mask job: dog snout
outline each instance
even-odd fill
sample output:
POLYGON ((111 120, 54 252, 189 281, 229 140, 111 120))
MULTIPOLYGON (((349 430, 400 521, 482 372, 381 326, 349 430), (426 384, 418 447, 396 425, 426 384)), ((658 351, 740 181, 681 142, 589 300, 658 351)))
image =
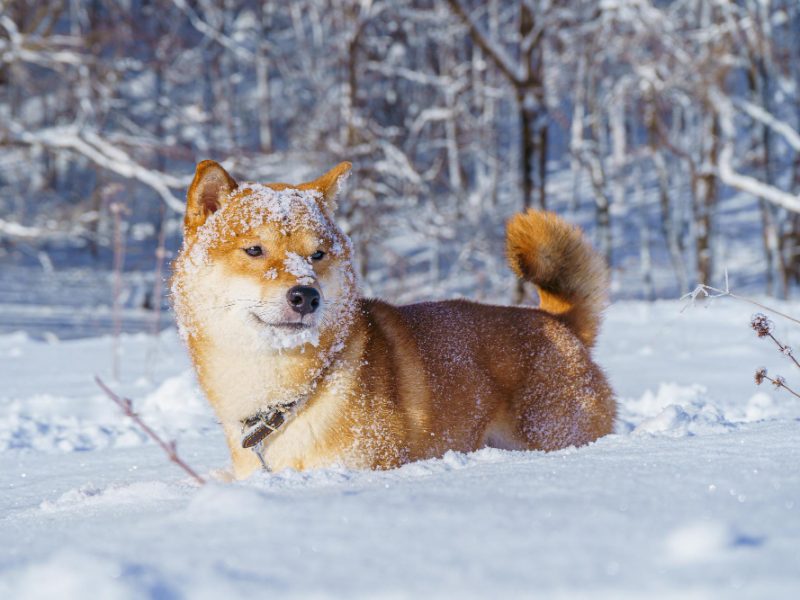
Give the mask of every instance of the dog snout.
POLYGON ((321 297, 319 291, 312 287, 308 286, 302 286, 298 285, 291 288, 287 293, 287 300, 291 308, 302 316, 316 311, 320 304, 321 297))

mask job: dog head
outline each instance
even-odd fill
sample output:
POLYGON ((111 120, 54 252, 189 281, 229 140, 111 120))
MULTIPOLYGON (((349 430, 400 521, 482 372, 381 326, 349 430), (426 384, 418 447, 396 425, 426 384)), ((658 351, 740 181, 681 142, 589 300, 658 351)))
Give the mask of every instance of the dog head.
POLYGON ((187 207, 184 222, 184 245, 176 262, 173 289, 175 307, 182 333, 187 337, 197 336, 266 351, 303 350, 308 343, 317 346, 325 338, 330 345, 348 325, 354 310, 356 295, 355 275, 351 263, 351 245, 349 239, 334 223, 335 197, 350 168, 350 163, 342 163, 318 179, 301 185, 237 183, 220 165, 212 161, 203 161, 198 166, 187 196, 187 207))

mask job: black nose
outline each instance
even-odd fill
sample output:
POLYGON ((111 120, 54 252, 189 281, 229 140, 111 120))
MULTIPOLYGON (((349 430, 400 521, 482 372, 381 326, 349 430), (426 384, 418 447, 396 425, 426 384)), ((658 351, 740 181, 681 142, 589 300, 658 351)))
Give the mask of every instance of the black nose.
POLYGON ((313 313, 320 306, 320 294, 315 288, 308 286, 294 286, 287 292, 287 299, 290 306, 294 311, 302 315, 313 313))

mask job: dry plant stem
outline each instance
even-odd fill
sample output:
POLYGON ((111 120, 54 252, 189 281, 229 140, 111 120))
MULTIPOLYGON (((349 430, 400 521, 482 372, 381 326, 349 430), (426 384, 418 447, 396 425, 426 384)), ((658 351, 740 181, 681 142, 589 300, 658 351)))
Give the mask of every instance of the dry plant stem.
MULTIPOLYGON (((735 299, 749 303, 793 322, 800 325, 800 320, 779 311, 749 298, 735 294, 728 289, 724 290, 703 284, 697 288, 709 296, 708 291, 716 293, 716 297, 728 296, 735 299)), ((688 294, 687 296, 692 296, 692 294, 688 294)))
POLYGON ((800 362, 796 359, 794 355, 788 347, 782 344, 779 340, 774 337, 772 333, 768 333, 767 336, 771 338, 777 346, 782 354, 786 356, 800 369, 800 362))
POLYGON ((146 361, 146 367, 148 376, 152 377, 153 373, 154 361, 158 348, 158 340, 160 328, 162 302, 161 298, 162 294, 162 285, 163 267, 166 255, 166 251, 165 247, 167 226, 165 205, 162 204, 160 215, 161 218, 157 249, 155 253, 156 261, 154 277, 153 300, 153 317, 151 327, 151 344, 148 349, 146 361))
POLYGON ((786 390, 793 395, 799 399, 800 399, 800 395, 788 386, 782 378, 773 379, 764 373, 763 378, 770 382, 777 388, 782 388, 786 390))
POLYGON ((122 213, 124 209, 123 205, 117 201, 110 204, 110 210, 113 216, 114 232, 114 260, 113 271, 114 275, 112 315, 113 321, 113 332, 112 375, 115 381, 119 379, 120 347, 120 338, 122 327, 121 306, 120 302, 122 290, 122 273, 125 255, 125 247, 122 229, 122 213))
POLYGON ((126 416, 132 419, 137 426, 141 429, 162 448, 172 462, 181 468, 201 485, 205 484, 205 480, 199 475, 187 464, 181 459, 177 453, 176 445, 174 441, 166 442, 141 419, 133 410, 133 405, 130 399, 121 397, 111 390, 99 377, 95 376, 95 380, 97 384, 111 400, 117 404, 126 416))

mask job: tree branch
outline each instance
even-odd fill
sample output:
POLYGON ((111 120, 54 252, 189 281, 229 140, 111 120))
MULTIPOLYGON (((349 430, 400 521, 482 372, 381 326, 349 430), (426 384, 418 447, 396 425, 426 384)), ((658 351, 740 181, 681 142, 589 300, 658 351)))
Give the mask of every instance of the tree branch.
POLYGON ((722 148, 719 155, 718 168, 718 175, 721 181, 725 184, 768 201, 793 212, 800 213, 800 195, 794 195, 769 184, 760 181, 753 177, 738 173, 733 166, 734 142, 736 134, 734 123, 734 110, 732 102, 720 91, 712 89, 709 94, 718 111, 722 142, 722 148))
POLYGON ((471 36, 475 42, 485 53, 510 82, 516 87, 523 85, 524 81, 519 72, 513 65, 512 62, 503 50, 489 39, 471 17, 463 6, 460 0, 447 0, 452 10, 469 30, 471 36))
POLYGON ((124 151, 108 142, 93 132, 80 132, 77 125, 53 127, 33 132, 23 130, 17 123, 11 123, 9 133, 12 141, 29 145, 39 145, 52 149, 71 150, 86 157, 96 164, 123 177, 136 180, 152 188, 161 198, 168 207, 180 214, 185 210, 185 203, 171 192, 171 188, 182 189, 188 186, 189 180, 175 177, 165 173, 148 169, 139 164, 124 151))
POLYGON ((769 127, 781 135, 785 140, 796 152, 800 152, 800 134, 790 125, 786 122, 778 119, 762 107, 747 101, 740 100, 735 102, 734 106, 742 111, 755 120, 769 127))

